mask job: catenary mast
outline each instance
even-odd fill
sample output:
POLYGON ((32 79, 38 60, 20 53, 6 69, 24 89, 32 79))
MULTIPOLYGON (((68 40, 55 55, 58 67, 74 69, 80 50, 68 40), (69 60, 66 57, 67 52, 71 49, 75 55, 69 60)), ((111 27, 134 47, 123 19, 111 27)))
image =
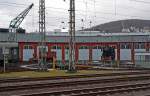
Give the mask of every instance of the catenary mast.
POLYGON ((76 61, 75 63, 75 0, 70 0, 70 4, 69 15, 70 13, 69 18, 69 66, 68 71, 72 71, 70 72, 74 71, 73 72, 76 70, 75 65, 76 61))
POLYGON ((39 0, 39 32, 41 39, 41 40, 39 44, 39 50, 40 54, 39 59, 39 69, 42 71, 47 71, 46 56, 47 55, 46 52, 46 33, 45 18, 45 0, 39 0))

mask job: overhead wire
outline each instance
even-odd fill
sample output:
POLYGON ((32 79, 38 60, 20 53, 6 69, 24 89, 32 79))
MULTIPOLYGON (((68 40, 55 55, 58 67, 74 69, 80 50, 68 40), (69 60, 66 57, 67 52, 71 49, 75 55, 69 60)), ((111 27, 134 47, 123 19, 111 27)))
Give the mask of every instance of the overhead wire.
MULTIPOLYGON (((134 17, 139 18, 145 18, 141 16, 131 15, 126 14, 122 13, 117 13, 116 10, 116 5, 115 6, 115 14, 112 12, 107 12, 97 11, 96 8, 97 0, 91 0, 87 0, 91 2, 86 2, 86 10, 75 10, 79 13, 76 14, 78 18, 77 19, 78 21, 79 19, 81 23, 81 17, 82 17, 86 16, 86 22, 87 21, 91 19, 89 18, 87 18, 88 17, 88 13, 89 12, 90 14, 90 12, 92 13, 93 11, 95 19, 93 20, 96 21, 98 20, 94 20, 97 19, 96 16, 98 14, 104 14, 110 16, 110 15, 114 16, 118 16, 132 18, 134 17), (87 7, 89 6, 87 5, 91 5, 92 1, 93 1, 94 7, 94 11, 89 10, 88 9, 87 7), (87 13, 87 9, 89 11, 88 12, 87 13)), ((65 14, 67 14, 65 15, 69 14, 64 12, 68 12, 68 9, 60 8, 52 7, 48 6, 46 7, 47 11, 52 11, 50 12, 55 11, 57 13, 65 14)), ((28 5, 26 4, 15 3, 9 2, 0 2, 1 5, 6 5, 16 7, 16 6, 19 7, 24 7, 22 6, 26 7, 28 5)), ((99 16, 99 19, 106 19, 104 20, 109 19, 113 19, 115 18, 105 17, 99 16)), ((37 6, 38 7, 37 5, 34 9, 34 10, 38 10, 37 6)), ((65 20, 69 19, 67 17, 63 17, 63 19, 67 19, 65 20)), ((58 19, 62 20, 62 16, 61 18, 56 18, 56 20, 58 19)), ((142 2, 139 0, 130 0, 133 1, 138 1, 142 2)), ((47 16, 47 18, 53 18, 48 16, 47 16)), ((32 17, 36 18, 35 16, 32 17)), ((85 3, 84 1, 83 3, 85 3)), ((116 1, 115 3, 116 4, 116 1)))
POLYGON ((129 0, 132 1, 141 3, 150 4, 150 2, 142 0, 129 0))
MULTIPOLYGON (((96 13, 99 13, 99 14, 109 14, 109 15, 113 15, 113 13, 109 12, 96 11, 96 13)), ((134 16, 131 15, 127 15, 127 14, 120 14, 118 13, 116 15, 118 15, 118 16, 123 16, 124 15, 124 16, 129 16, 130 17, 131 16, 131 17, 134 17, 134 16)), ((54 8, 54 7, 49 7, 50 8, 56 9, 55 12, 57 9, 60 9, 60 10, 67 10, 68 9, 54 8)), ((87 12, 83 10, 80 10, 82 13, 81 14, 77 14, 77 15, 80 15, 83 14, 83 12, 87 12)), ((19 4, 19 5, 25 5, 25 4, 19 4)), ((93 12, 88 10, 88 12, 93 12)), ((64 13, 64 12, 60 12, 60 13, 64 13)), ((135 16, 135 17, 139 17, 139 16, 135 16)), ((78 11, 77 9, 76 11, 78 11)), ((59 12, 58 10, 57 12, 59 12)), ((86 14, 84 14, 85 16, 86 14)), ((140 16, 140 17, 142 17, 140 16)), ((1 3, 1 2, 0 2, 1 3)), ((16 4, 16 3, 15 4, 16 4)), ((38 10, 38 9, 37 9, 38 10)), ((52 11, 52 10, 51 10, 52 11)), ((146 11, 146 10, 145 10, 146 11)))

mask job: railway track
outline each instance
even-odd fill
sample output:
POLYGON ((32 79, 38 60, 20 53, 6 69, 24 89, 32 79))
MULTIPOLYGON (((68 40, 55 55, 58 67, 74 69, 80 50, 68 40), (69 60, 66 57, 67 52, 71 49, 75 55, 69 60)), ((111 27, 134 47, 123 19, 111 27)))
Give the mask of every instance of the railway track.
POLYGON ((19 78, 5 79, 0 79, 0 84, 3 83, 10 83, 8 82, 12 83, 15 82, 20 82, 33 81, 48 80, 52 80, 67 79, 71 79, 75 78, 73 79, 78 78, 90 78, 97 77, 108 76, 112 76, 125 75, 129 75, 144 74, 150 74, 150 71, 136 71, 134 72, 128 72, 118 73, 114 73, 100 74, 95 74, 81 75, 66 76, 61 76, 51 77, 47 77, 33 78, 19 78))
MULTIPOLYGON (((87 86, 85 85, 92 84, 96 84, 113 83, 125 82, 136 81, 134 82, 145 80, 150 80, 150 72, 148 71, 143 71, 141 72, 130 72, 120 73, 106 74, 102 74, 80 75, 70 76, 72 77, 65 76, 50 78, 26 78, 19 80, 20 79, 10 79, 2 80, 0 84, 0 94, 1 96, 9 96, 11 95, 1 95, 2 92, 3 93, 16 92, 21 91, 33 89, 36 90, 46 88, 50 89, 52 88, 69 87, 75 87, 78 85, 87 86), (3 84, 8 83, 15 83, 17 82, 22 83, 26 83, 22 85, 18 85, 8 86, 1 86, 3 84), (44 81, 46 80, 50 81, 54 81, 56 80, 60 82, 50 82, 42 83, 28 84, 28 82, 44 81), (12 80, 12 82, 10 81, 12 80), (68 80, 70 81, 67 81, 68 80)), ((23 96, 29 96, 27 95, 34 96, 60 96, 60 94, 66 93, 63 95, 70 96, 86 96, 84 95, 92 96, 96 96, 96 94, 100 94, 111 93, 118 93, 120 89, 120 93, 121 91, 122 93, 124 88, 124 92, 127 92, 133 86, 134 88, 134 85, 127 87, 120 85, 113 85, 115 86, 101 87, 100 88, 100 89, 105 88, 103 89, 110 88, 107 90, 103 90, 103 91, 99 90, 99 88, 100 87, 92 88, 88 88, 90 89, 85 88, 76 90, 72 90, 73 91, 72 93, 71 90, 61 91, 51 92, 51 91, 47 93, 43 92, 44 93, 37 91, 37 94, 33 94, 23 95, 23 96), (88 92, 87 90, 98 90, 100 91, 92 91, 88 92), (80 94, 73 93, 75 92, 80 93, 80 94), (114 87, 117 87, 113 89, 110 89, 114 87), (122 89, 121 86, 123 87, 122 89)), ((140 87, 139 90, 145 89, 149 89, 149 88, 150 84, 146 82, 145 87, 140 87), (146 88, 146 84, 148 84, 149 86, 146 88)), ((136 91, 139 85, 138 84, 137 88, 135 84, 135 88, 136 89, 132 88, 133 89, 136 91)), ((144 86, 144 84, 142 85, 141 83, 141 86, 144 86)), ((18 95, 21 96, 22 96, 22 95, 18 95)))
MULTIPOLYGON (((91 88, 87 88, 72 90, 59 91, 53 92, 40 93, 36 94, 20 95, 23 96, 101 96, 109 94, 110 95, 111 93, 111 95, 116 93, 120 93, 123 94, 124 92, 128 92, 128 93, 130 92, 142 90, 150 90, 150 83, 141 83, 139 84, 129 84, 121 85, 109 86, 101 87, 91 88)), ((147 96, 149 96, 148 94, 147 96)))
POLYGON ((90 83, 91 84, 98 84, 114 82, 126 82, 133 81, 146 80, 150 79, 150 75, 137 76, 135 74, 134 76, 130 76, 128 77, 124 76, 123 78, 123 76, 119 76, 112 78, 113 77, 109 78, 99 78, 89 79, 83 80, 85 79, 80 80, 76 80, 72 81, 73 80, 68 81, 64 80, 66 81, 55 82, 47 83, 41 83, 31 84, 33 85, 29 84, 22 85, 12 86, 8 86, 0 87, 0 92, 6 92, 20 90, 34 89, 47 88, 51 88, 66 87, 80 85, 86 85, 90 83))

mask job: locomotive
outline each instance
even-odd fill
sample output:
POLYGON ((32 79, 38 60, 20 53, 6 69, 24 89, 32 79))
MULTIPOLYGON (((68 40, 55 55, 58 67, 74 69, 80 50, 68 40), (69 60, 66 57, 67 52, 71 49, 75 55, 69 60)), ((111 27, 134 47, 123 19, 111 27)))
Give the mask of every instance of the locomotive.
POLYGON ((108 47, 104 47, 103 49, 102 58, 103 61, 114 61, 115 59, 115 49, 112 47, 106 46, 108 47))

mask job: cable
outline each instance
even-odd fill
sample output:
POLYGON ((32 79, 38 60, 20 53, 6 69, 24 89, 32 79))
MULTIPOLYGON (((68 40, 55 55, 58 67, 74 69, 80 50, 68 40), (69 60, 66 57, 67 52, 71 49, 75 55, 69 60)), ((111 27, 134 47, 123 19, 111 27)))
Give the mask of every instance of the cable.
MULTIPOLYGON (((114 15, 113 13, 107 12, 102 12, 98 11, 100 12, 97 11, 96 13, 103 14, 107 14, 114 15)), ((124 14, 120 14, 119 13, 115 14, 115 15, 122 16, 124 15, 125 16, 136 17, 140 17, 138 16, 133 16, 124 14)), ((61 8, 56 8, 52 7, 51 8, 55 9, 59 9, 61 8)), ((82 13, 87 11, 80 10, 82 13)), ((24 4, 18 4, 21 5, 26 5, 24 4)), ((11 4, 15 4, 17 3, 13 3, 11 4)), ((59 13, 63 13, 65 12, 61 12, 59 13)), ((78 14, 76 15, 80 15, 82 14, 78 14)), ((63 10, 65 9, 60 9, 63 10)), ((91 12, 90 10, 89 12, 91 12)), ((1 2, 0 1, 0 3, 1 3, 1 2)), ((58 12, 58 11, 57 10, 57 12, 58 12)), ((86 14, 85 13, 85 15, 86 15, 86 14)))
MULTIPOLYGON (((93 21, 95 21, 95 22, 94 26, 96 23, 96 21, 99 21, 99 19, 108 20, 114 19, 115 18, 111 18, 114 16, 117 16, 129 18, 134 18, 132 17, 141 18, 145 18, 142 16, 134 16, 126 14, 122 13, 124 14, 116 12, 116 3, 115 6, 115 15, 112 11, 112 14, 111 12, 107 12, 97 11, 95 10, 97 5, 97 4, 101 4, 96 2, 100 2, 97 0, 88 0, 88 3, 87 0, 86 1, 86 6, 85 10, 76 10, 77 14, 76 12, 77 17, 76 15, 77 19, 76 20, 81 22, 81 20, 84 16, 86 18, 85 20, 88 24, 88 20, 91 21, 91 18, 87 17, 89 16, 88 14, 94 13, 93 21), (104 14, 110 16, 112 17, 106 17, 99 16, 99 18, 97 18, 95 17, 99 14, 104 14), (93 11, 89 10, 88 11, 89 4, 91 8, 91 5, 94 5, 94 9, 93 11)), ((64 21, 68 20, 68 17, 64 17, 64 15, 68 15, 69 14, 64 12, 68 12, 68 9, 63 8, 59 8, 47 6, 46 8, 48 15, 50 11, 52 14, 53 12, 51 11, 55 11, 55 13, 59 14, 60 17, 56 18, 58 17, 47 16, 45 17, 56 21, 53 22, 62 21, 64 20, 64 21), (62 14, 62 18, 61 16, 62 14)), ((1 3, 3 3, 0 5, 6 5, 16 7, 25 7, 28 5, 26 4, 22 4, 7 2, 0 2, 1 3)), ((34 16, 34 20, 37 18, 39 17, 37 16, 28 15, 30 16, 28 17, 32 16, 32 19, 34 16)), ((34 8, 34 12, 36 10, 38 10, 38 6, 35 6, 34 8)), ((140 1, 138 0, 130 0, 133 1, 140 1)), ((81 1, 79 2, 85 4, 85 2, 81 2, 81 1)), ((126 8, 125 8, 123 9, 130 10, 126 8)), ((35 22, 33 21, 34 23, 32 24, 35 24, 35 22)), ((121 6, 120 8, 122 8, 121 6)), ((145 11, 146 13, 146 10, 145 11)))
POLYGON ((141 3, 150 4, 150 2, 145 1, 141 0, 129 0, 132 1, 141 3))

